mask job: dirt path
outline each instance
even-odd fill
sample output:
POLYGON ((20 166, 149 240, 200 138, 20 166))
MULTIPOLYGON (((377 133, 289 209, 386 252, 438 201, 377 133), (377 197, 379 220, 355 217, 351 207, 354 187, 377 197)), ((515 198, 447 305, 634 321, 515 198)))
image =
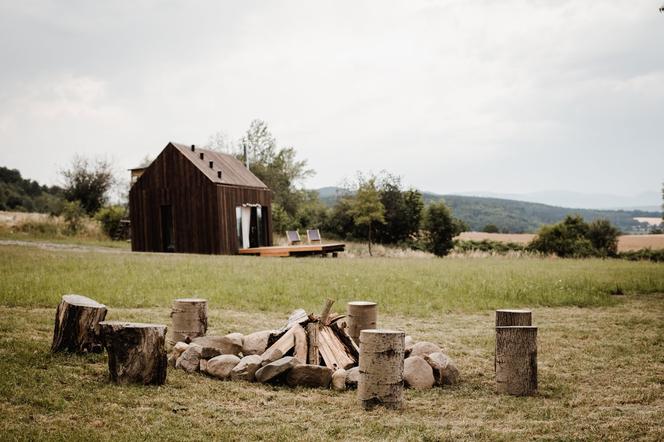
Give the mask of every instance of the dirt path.
POLYGON ((126 249, 98 246, 63 243, 58 243, 38 241, 8 240, 0 240, 0 246, 17 246, 37 248, 44 250, 61 251, 86 252, 117 253, 130 253, 132 250, 126 249))

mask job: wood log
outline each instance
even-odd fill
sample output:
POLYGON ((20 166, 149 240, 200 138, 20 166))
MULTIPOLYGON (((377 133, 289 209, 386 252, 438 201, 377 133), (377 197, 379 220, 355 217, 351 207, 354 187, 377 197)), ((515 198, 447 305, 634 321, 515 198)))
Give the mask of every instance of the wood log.
POLYGON ((325 365, 332 370, 349 368, 355 365, 357 361, 332 329, 330 326, 321 326, 318 331, 318 340, 319 350, 325 365))
POLYGON ((328 325, 329 323, 328 321, 330 316, 331 308, 335 301, 332 299, 328 298, 325 303, 319 319, 320 324, 323 325, 328 325))
POLYGON ((62 296, 61 301, 56 310, 54 330, 51 351, 55 352, 66 351, 78 353, 101 352, 103 348, 99 334, 99 322, 103 321, 107 313, 106 306, 84 296, 71 294, 62 296))
POLYGON ((513 310, 501 309, 496 311, 496 327, 501 326, 532 326, 532 312, 529 310, 513 310))
POLYGON ((131 323, 116 321, 106 321, 100 323, 101 338, 109 357, 108 362, 111 381, 118 384, 136 383, 145 385, 150 384, 158 385, 164 384, 167 373, 167 356, 165 345, 166 326, 158 324, 131 323))
POLYGON ((294 348, 294 356, 297 361, 301 363, 306 363, 307 357, 307 338, 306 333, 303 327, 296 323, 260 356, 265 360, 274 360, 277 353, 281 355, 281 357, 285 356, 290 350, 294 348))
POLYGON ((360 354, 359 367, 358 398, 361 405, 366 411, 381 405, 389 408, 398 409, 402 407, 403 401, 404 338, 406 333, 400 331, 377 329, 361 330, 360 339, 360 354))
POLYGON ((319 328, 317 323, 309 323, 306 327, 308 348, 307 355, 307 364, 318 365, 320 364, 320 355, 318 343, 318 330, 319 328))
POLYGON ((348 328, 348 332, 352 339, 358 344, 361 330, 366 329, 377 329, 377 303, 365 301, 347 302, 347 317, 346 321, 348 328))
POLYGON ((173 345, 178 342, 189 342, 193 339, 205 335, 208 327, 207 308, 207 300, 198 298, 182 298, 173 300, 171 315, 172 325, 169 335, 169 345, 173 345))
POLYGON ((496 387, 498 392, 519 396, 534 395, 537 391, 537 327, 529 326, 501 326, 496 328, 496 387))

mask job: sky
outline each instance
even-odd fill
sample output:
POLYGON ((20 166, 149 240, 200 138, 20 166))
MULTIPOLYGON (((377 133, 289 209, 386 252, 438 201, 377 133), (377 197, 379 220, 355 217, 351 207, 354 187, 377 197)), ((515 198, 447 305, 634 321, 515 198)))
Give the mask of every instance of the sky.
POLYGON ((555 190, 626 195, 660 191, 664 176, 664 18, 657 0, 345 1, 115 1, 111 2, 0 0, 0 165, 19 169, 23 175, 47 184, 58 184, 60 172, 76 154, 110 159, 121 175, 147 156, 156 156, 169 141, 204 145, 212 134, 222 132, 231 140, 239 139, 254 118, 265 120, 281 146, 293 146, 317 174, 302 184, 309 188, 338 185, 358 171, 387 171, 401 176, 405 185, 440 193, 472 192, 525 193, 555 190))

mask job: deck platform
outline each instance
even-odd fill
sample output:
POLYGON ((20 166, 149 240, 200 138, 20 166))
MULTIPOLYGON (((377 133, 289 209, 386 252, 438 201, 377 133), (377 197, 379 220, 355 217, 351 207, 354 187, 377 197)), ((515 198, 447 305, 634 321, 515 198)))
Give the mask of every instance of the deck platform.
POLYGON ((239 251, 239 255, 251 255, 269 257, 280 257, 299 256, 320 255, 325 256, 331 252, 335 257, 338 252, 343 252, 345 249, 345 243, 329 243, 327 244, 310 244, 298 245, 276 246, 261 247, 241 249, 239 251))

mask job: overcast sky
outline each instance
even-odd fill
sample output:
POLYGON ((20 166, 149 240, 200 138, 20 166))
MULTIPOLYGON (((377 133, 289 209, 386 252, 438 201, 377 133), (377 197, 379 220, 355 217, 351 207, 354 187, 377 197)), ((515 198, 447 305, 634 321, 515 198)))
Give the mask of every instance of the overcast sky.
POLYGON ((664 177, 664 14, 657 13, 661 2, 655 0, 447 1, 262 1, 0 1, 0 165, 17 168, 29 178, 57 184, 59 170, 76 154, 108 156, 120 171, 136 165, 147 155, 155 156, 169 141, 203 145, 217 130, 238 139, 255 117, 266 121, 281 145, 292 145, 317 173, 305 183, 309 188, 337 184, 357 171, 386 170, 401 175, 407 185, 441 193, 476 191, 520 193, 553 189, 624 194, 659 190, 664 177))

